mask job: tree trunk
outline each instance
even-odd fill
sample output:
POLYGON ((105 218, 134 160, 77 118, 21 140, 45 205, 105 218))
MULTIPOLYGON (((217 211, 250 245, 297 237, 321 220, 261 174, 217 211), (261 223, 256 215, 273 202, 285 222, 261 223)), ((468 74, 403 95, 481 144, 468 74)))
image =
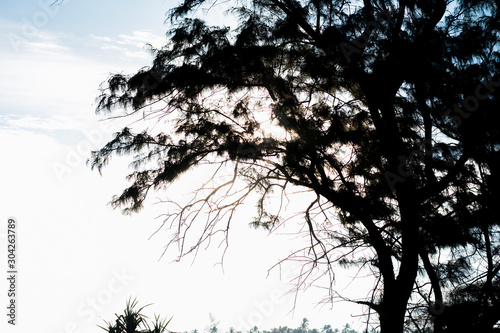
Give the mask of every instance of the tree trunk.
POLYGON ((380 329, 380 333, 403 333, 407 304, 409 297, 405 297, 403 291, 398 288, 394 288, 390 295, 384 295, 384 300, 381 305, 379 311, 380 329))
MULTIPOLYGON (((401 217, 401 235, 402 251, 398 277, 392 281, 384 281, 384 293, 380 308, 379 315, 381 329, 381 333, 403 333, 407 307, 412 293, 418 270, 418 250, 419 246, 418 225, 418 205, 415 205, 412 199, 412 189, 402 188, 399 192, 399 205, 401 217)), ((410 181, 408 183, 412 185, 410 181)))

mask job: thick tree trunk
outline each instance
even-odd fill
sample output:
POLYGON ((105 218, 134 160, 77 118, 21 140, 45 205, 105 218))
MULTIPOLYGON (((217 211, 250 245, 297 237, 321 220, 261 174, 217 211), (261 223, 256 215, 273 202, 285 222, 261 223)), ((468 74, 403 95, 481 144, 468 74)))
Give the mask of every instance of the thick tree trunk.
POLYGON ((403 333, 408 297, 403 297, 396 288, 392 293, 392 295, 384 295, 384 300, 379 310, 380 330, 381 333, 403 333))
POLYGON ((401 265, 401 270, 398 278, 394 281, 388 282, 384 282, 384 288, 383 299, 377 310, 379 315, 380 327, 380 333, 403 333, 408 303, 411 296, 415 279, 417 274, 418 262, 417 254, 411 251, 407 255, 408 262, 401 265))
POLYGON ((401 219, 401 239, 402 249, 399 271, 396 279, 392 281, 384 281, 384 291, 383 298, 379 312, 379 316, 381 328, 381 333, 403 333, 407 307, 412 293, 418 270, 418 250, 419 246, 418 225, 418 205, 415 205, 412 199, 412 189, 405 188, 399 191, 399 204, 401 219))

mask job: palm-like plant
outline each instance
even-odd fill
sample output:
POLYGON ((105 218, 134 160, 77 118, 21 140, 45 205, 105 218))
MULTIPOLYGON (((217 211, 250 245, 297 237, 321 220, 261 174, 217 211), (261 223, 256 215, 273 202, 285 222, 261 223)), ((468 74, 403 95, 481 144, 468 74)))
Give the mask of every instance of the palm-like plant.
POLYGON ((171 331, 167 330, 167 327, 171 320, 172 319, 167 320, 163 319, 156 315, 152 323, 148 323, 147 319, 150 319, 141 312, 145 307, 151 305, 149 304, 144 306, 136 310, 137 303, 138 303, 136 299, 132 300, 130 298, 127 302, 126 307, 123 314, 120 315, 116 314, 116 319, 114 323, 111 321, 105 321, 106 326, 98 326, 109 333, 170 333, 171 331))

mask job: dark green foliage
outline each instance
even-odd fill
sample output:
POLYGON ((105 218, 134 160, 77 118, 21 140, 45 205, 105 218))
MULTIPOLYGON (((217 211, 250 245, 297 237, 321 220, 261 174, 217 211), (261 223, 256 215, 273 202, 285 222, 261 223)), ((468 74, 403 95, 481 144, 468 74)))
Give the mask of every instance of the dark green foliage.
POLYGON ((454 312, 433 311, 437 303, 454 308, 454 293, 474 285, 482 292, 469 304, 487 299, 495 310, 500 296, 492 286, 500 271, 498 202, 500 198, 500 116, 499 9, 497 1, 462 0, 364 1, 356 5, 345 1, 309 0, 256 0, 228 2, 229 14, 239 21, 236 28, 209 26, 195 14, 198 7, 214 4, 207 0, 185 0, 169 14, 173 26, 164 47, 155 51, 153 66, 139 70, 135 75, 113 75, 103 87, 97 112, 110 113, 121 107, 129 117, 141 117, 156 129, 136 133, 126 128, 91 158, 91 166, 101 169, 114 154, 133 155, 131 186, 112 201, 127 212, 139 211, 151 190, 158 190, 199 165, 210 164, 218 169, 204 188, 208 196, 196 191, 195 198, 176 213, 169 213, 166 221, 177 222, 174 240, 181 243, 181 256, 194 250, 219 230, 227 234, 234 210, 254 193, 258 194, 256 219, 247 221, 273 231, 286 221, 280 218, 285 211, 288 194, 299 189, 311 192, 310 201, 300 207, 311 242, 308 252, 313 269, 322 263, 329 273, 333 262, 364 267, 372 272, 377 286, 366 300, 356 300, 378 313, 382 332, 446 330, 444 323, 434 317, 454 312), (207 213, 204 230, 193 247, 184 251, 185 234, 203 210, 207 213), (217 172, 224 169, 233 171, 233 179, 216 185, 217 172), (246 187, 238 187, 240 178, 246 182, 246 187), (274 197, 277 207, 266 204, 274 197))

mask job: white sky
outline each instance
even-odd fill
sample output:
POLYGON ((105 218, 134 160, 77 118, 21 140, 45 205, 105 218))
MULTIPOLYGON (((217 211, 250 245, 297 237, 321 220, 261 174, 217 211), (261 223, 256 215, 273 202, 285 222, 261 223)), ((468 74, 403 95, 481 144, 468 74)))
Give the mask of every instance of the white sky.
MULTIPOLYGON (((19 224, 18 235, 18 326, 7 325, 6 309, 2 306, 1 332, 99 332, 104 320, 112 320, 115 313, 121 313, 129 296, 137 297, 140 305, 153 303, 145 313, 173 317, 170 329, 180 331, 203 330, 209 323, 209 312, 215 316, 223 330, 231 326, 245 330, 256 324, 262 329, 282 326, 297 327, 304 316, 310 319, 310 328, 320 328, 327 323, 337 328, 357 320, 349 316, 361 310, 344 303, 321 306, 316 305, 327 294, 325 290, 312 288, 299 294, 295 311, 292 316, 294 294, 287 294, 294 271, 285 267, 280 281, 277 270, 267 277, 268 269, 298 246, 301 240, 252 229, 247 225, 253 215, 252 205, 241 211, 235 222, 224 271, 216 265, 222 252, 215 245, 200 253, 193 265, 189 260, 171 264, 175 252, 159 260, 169 234, 166 230, 147 240, 162 222, 156 218, 166 207, 148 204, 141 213, 126 217, 106 204, 126 186, 127 159, 115 159, 101 176, 84 164, 91 150, 101 147, 120 126, 99 122, 94 113, 94 102, 99 84, 112 72, 130 73, 150 63, 151 58, 143 46, 146 42, 160 47, 164 40, 164 14, 174 2, 157 0, 139 1, 91 1, 65 0, 59 7, 49 7, 53 0, 26 0, 0 2, 0 99, 0 204, 2 267, 6 273, 6 221, 13 216, 19 224)), ((171 196, 183 195, 192 191, 186 177, 167 194, 171 196)), ((349 273, 338 271, 338 290, 342 290, 356 272, 349 273)), ((1 304, 7 304, 7 281, 3 278, 0 284, 1 304)), ((294 231, 291 225, 284 232, 294 231)), ((195 172, 187 177, 198 177, 195 172)), ((355 291, 362 290, 353 284, 355 291)))

